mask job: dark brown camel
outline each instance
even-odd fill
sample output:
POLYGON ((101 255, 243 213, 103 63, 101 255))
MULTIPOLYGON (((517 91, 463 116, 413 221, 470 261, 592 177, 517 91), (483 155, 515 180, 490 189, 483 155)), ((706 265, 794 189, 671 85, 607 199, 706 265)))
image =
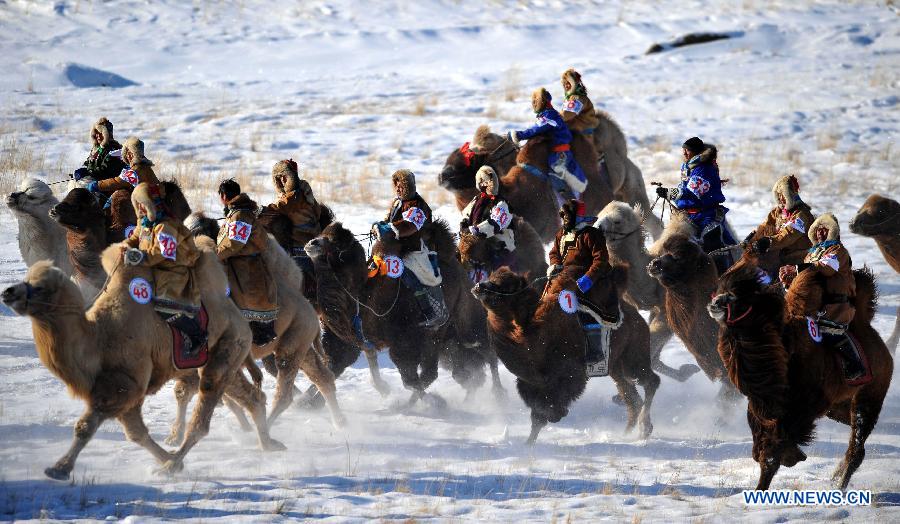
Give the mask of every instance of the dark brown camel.
MULTIPOLYGON (((869 197, 860 209, 850 224, 850 229, 853 233, 874 239, 888 264, 898 273, 900 273, 900 202, 876 194, 869 197)), ((886 343, 892 355, 895 354, 900 338, 900 307, 898 307, 893 331, 886 343)))
MULTIPOLYGON (((502 393, 496 361, 488 346, 484 311, 468 293, 468 276, 455 257, 455 245, 446 223, 438 220, 427 234, 432 235, 443 279, 444 298, 451 313, 451 321, 436 330, 428 330, 417 325, 420 312, 411 291, 398 279, 378 274, 369 279, 366 254, 353 234, 338 222, 328 226, 319 237, 307 244, 306 250, 313 260, 318 278, 317 294, 324 324, 333 333, 349 341, 361 342, 373 348, 387 348, 406 388, 412 390, 410 405, 425 397, 425 389, 437 378, 439 358, 449 358, 454 379, 470 393, 484 381, 483 365, 490 364, 496 395, 502 393)), ((373 247, 373 255, 380 256, 393 252, 392 247, 378 242, 373 247)), ((347 366, 353 360, 346 358, 347 366)), ((441 403, 436 397, 428 397, 441 403)))
MULTIPOLYGON (((515 233, 515 250, 508 256, 513 260, 501 265, 507 265, 514 271, 538 276, 546 274, 547 264, 542 241, 531 225, 520 217, 515 217, 510 227, 515 233)), ((484 271, 488 274, 495 269, 493 252, 494 248, 493 243, 498 242, 482 235, 463 234, 460 238, 458 246, 458 254, 460 262, 467 271, 484 271)))
POLYGON ((865 456, 864 444, 877 422, 893 371, 893 361, 884 343, 870 323, 875 311, 877 292, 873 275, 866 269, 853 271, 856 282, 856 314, 849 331, 862 344, 874 378, 865 385, 849 386, 844 379, 842 365, 835 351, 814 342, 809 331, 807 317, 814 317, 822 307, 824 288, 821 275, 810 271, 800 273, 791 284, 786 299, 778 286, 764 286, 757 281, 756 266, 741 262, 723 276, 709 308, 710 315, 718 319, 722 327, 718 347, 732 381, 748 399, 748 420, 753 436, 753 459, 759 463, 760 473, 757 489, 766 490, 782 463, 789 468, 807 457, 799 448, 812 440, 816 419, 825 416, 852 427, 846 455, 832 477, 844 490, 865 456))
POLYGON ((478 169, 485 165, 491 166, 500 178, 516 163, 517 147, 504 136, 492 133, 487 125, 482 125, 477 129, 472 141, 465 144, 448 155, 438 180, 441 186, 453 193, 458 208, 461 212, 478 193, 475 184, 475 177, 478 169))
POLYGON ((92 193, 82 188, 75 188, 59 203, 50 209, 49 216, 66 229, 66 240, 69 259, 73 269, 72 277, 81 290, 86 301, 91 301, 100 291, 106 279, 106 274, 101 265, 100 254, 110 243, 104 211, 92 193))
POLYGON ((717 270, 712 258, 687 236, 677 233, 664 237, 658 256, 651 261, 647 269, 650 275, 659 280, 665 291, 664 308, 668 324, 685 345, 707 377, 713 381, 719 380, 722 384, 719 393, 719 401, 737 401, 738 393, 727 377, 723 363, 717 351, 718 324, 706 314, 705 308, 717 284, 717 270))
MULTIPOLYGON (((532 286, 525 277, 502 268, 492 274, 488 281, 477 284, 472 290, 487 310, 492 342, 502 362, 517 378, 517 388, 522 399, 531 410, 531 432, 526 443, 533 444, 542 428, 549 422, 559 422, 568 412, 568 408, 583 392, 587 381, 585 357, 586 340, 576 315, 565 313, 558 303, 560 291, 575 289, 575 278, 584 274, 586 268, 569 266, 552 281, 546 293, 532 286)), ((599 280, 594 286, 605 286, 606 293, 619 293, 623 322, 610 336, 611 350, 609 372, 628 411, 627 431, 632 430, 636 423, 640 425, 641 438, 647 438, 653 430, 649 411, 661 379, 651 369, 649 346, 649 330, 646 323, 634 307, 620 298, 626 278, 625 271, 621 266, 615 268, 609 278, 599 280), (634 385, 635 380, 644 388, 645 397, 643 403, 634 385)))

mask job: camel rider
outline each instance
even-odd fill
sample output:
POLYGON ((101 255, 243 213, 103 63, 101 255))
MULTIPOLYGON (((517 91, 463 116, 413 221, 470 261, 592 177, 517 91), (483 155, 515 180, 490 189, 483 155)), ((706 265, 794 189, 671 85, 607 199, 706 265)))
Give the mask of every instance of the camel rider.
POLYGON ((272 168, 272 179, 278 197, 277 201, 262 208, 261 215, 282 215, 288 218, 292 225, 291 246, 283 246, 289 252, 308 280, 312 280, 313 270, 313 265, 303 249, 306 244, 321 233, 320 221, 321 207, 314 197, 311 187, 308 182, 299 178, 297 163, 291 159, 278 161, 272 168))
POLYGON ((401 279, 413 292, 424 318, 420 325, 427 328, 437 328, 443 326, 449 318, 449 313, 444 300, 441 284, 442 280, 437 262, 437 255, 424 243, 423 232, 429 231, 432 226, 432 213, 430 207, 416 191, 415 176, 410 170, 402 169, 392 174, 392 182, 396 196, 384 221, 374 224, 375 232, 380 240, 398 240, 400 249, 398 255, 403 260, 404 268, 401 279))
POLYGON ((749 249, 761 256, 757 264, 773 278, 778 275, 778 269, 784 265, 794 265, 802 263, 809 249, 812 245, 808 236, 807 229, 813 222, 814 218, 808 205, 800 198, 798 181, 794 175, 783 177, 776 182, 773 188, 773 193, 776 206, 770 212, 764 222, 741 243, 743 249, 749 249))
POLYGON ((91 128, 90 137, 92 145, 89 155, 81 167, 75 170, 72 176, 76 182, 88 176, 96 181, 117 177, 126 166, 121 157, 121 145, 113 138, 113 124, 105 117, 101 117, 91 128))
POLYGON ((562 117, 553 107, 551 101, 551 95, 543 88, 539 88, 532 93, 532 106, 537 118, 536 124, 526 130, 509 132, 508 139, 516 144, 521 140, 526 140, 538 135, 547 135, 551 138, 553 146, 547 161, 550 167, 551 180, 557 192, 564 192, 567 188, 578 200, 587 185, 587 179, 571 152, 570 145, 572 134, 562 117))
POLYGON ((581 76, 575 69, 571 68, 562 73, 561 82, 565 95, 565 100, 562 106, 561 116, 571 131, 591 135, 599 124, 599 119, 596 115, 593 104, 587 95, 586 89, 582 82, 581 76))
POLYGON ((145 157, 144 148, 144 143, 136 137, 129 137, 122 146, 121 153, 125 166, 117 176, 103 180, 90 182, 86 187, 89 191, 102 194, 107 197, 111 196, 116 190, 123 189, 130 191, 141 183, 147 183, 158 186, 159 182, 152 168, 153 163, 145 157))
MULTIPOLYGON (((677 188, 669 188, 658 187, 656 191, 657 195, 670 201, 675 208, 686 212, 704 251, 709 253, 736 244, 724 219, 729 209, 721 205, 726 199, 722 193, 718 167, 716 162, 717 150, 714 145, 706 144, 698 137, 693 137, 684 142, 682 149, 684 161, 681 168, 681 181, 677 188)), ((720 275, 733 263, 729 251, 713 257, 720 275)))
POLYGON ((221 201, 225 206, 225 222, 221 227, 218 235, 216 252, 219 259, 225 266, 231 297, 249 323, 253 336, 253 345, 264 346, 276 338, 274 324, 278 310, 276 286, 261 255, 267 249, 268 241, 266 230, 257 224, 258 205, 246 194, 241 192, 240 186, 233 178, 222 182, 217 189, 221 201))
POLYGON ((500 184, 499 179, 494 169, 486 165, 479 168, 476 174, 476 186, 480 191, 479 195, 475 196, 462 212, 464 217, 460 224, 460 234, 470 234, 481 235, 494 240, 492 244, 493 262, 490 270, 505 265, 511 266, 513 262, 511 254, 515 248, 514 232, 511 227, 513 216, 505 199, 499 195, 500 184))
POLYGON ((596 217, 586 216, 584 203, 573 199, 563 204, 560 213, 563 223, 555 238, 549 254, 550 265, 547 274, 551 279, 568 266, 577 266, 587 268, 584 274, 576 280, 579 300, 599 317, 600 323, 593 319, 583 323, 588 341, 588 352, 586 356, 591 376, 591 364, 603 359, 608 349, 609 334, 611 327, 620 321, 618 298, 615 293, 603 295, 594 286, 599 280, 607 277, 611 269, 604 235, 602 230, 593 226, 596 217))
POLYGON ((854 349, 846 331, 855 314, 855 307, 851 301, 855 293, 855 279, 852 272, 852 259, 840 240, 839 225, 835 216, 830 213, 825 213, 817 218, 809 227, 808 236, 812 245, 803 261, 796 265, 785 265, 780 269, 779 277, 787 288, 800 271, 815 271, 824 277, 823 311, 820 312, 817 321, 824 342, 838 352, 847 363, 846 378, 852 380, 861 376, 865 371, 860 357, 854 349))
POLYGON ((172 217, 165 208, 158 184, 141 183, 136 186, 131 196, 138 223, 131 236, 124 241, 124 259, 126 265, 141 265, 151 268, 153 277, 152 290, 154 308, 161 317, 183 334, 184 343, 183 348, 186 357, 194 355, 206 341, 207 335, 199 323, 200 292, 196 284, 194 269, 200 255, 189 230, 179 221, 172 217))

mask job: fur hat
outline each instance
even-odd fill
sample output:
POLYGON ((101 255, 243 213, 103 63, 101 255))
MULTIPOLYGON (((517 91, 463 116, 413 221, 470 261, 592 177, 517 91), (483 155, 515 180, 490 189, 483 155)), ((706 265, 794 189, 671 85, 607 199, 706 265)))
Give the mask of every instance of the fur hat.
POLYGON ((104 148, 108 146, 113 139, 113 124, 105 117, 101 117, 91 128, 90 138, 91 142, 104 148), (94 143, 93 131, 99 132, 101 136, 101 139, 99 143, 94 143))
POLYGON ((785 209, 790 210, 794 208, 798 204, 802 202, 799 195, 799 183, 794 175, 791 175, 780 178, 773 187, 773 196, 777 205, 779 195, 784 198, 785 205, 785 209))
POLYGON ((572 214, 576 217, 584 217, 586 213, 586 207, 583 201, 574 199, 570 199, 562 205, 560 212, 560 216, 563 217, 566 215, 572 214))
POLYGON ((682 147, 686 149, 694 155, 702 153, 706 147, 703 141, 698 137, 691 137, 683 143, 682 147))
POLYGON ((409 198, 416 193, 415 175, 411 170, 405 169, 400 169, 392 174, 392 183, 395 188, 402 188, 401 194, 403 195, 403 198, 409 198))
POLYGON ((500 186, 499 179, 494 169, 487 165, 480 167, 476 174, 476 188, 480 189, 482 186, 486 186, 485 193, 492 195, 498 195, 500 186))
POLYGON ((535 90, 532 94, 531 100, 532 102, 532 107, 535 113, 538 113, 544 110, 550 103, 552 99, 551 94, 544 88, 542 87, 535 90))
POLYGON ((280 194, 289 193, 300 189, 300 181, 298 173, 298 166, 296 162, 291 159, 278 161, 272 168, 272 180, 277 192, 280 194), (281 181, 281 177, 285 177, 285 180, 281 181))
POLYGON ((828 234, 825 240, 840 240, 840 231, 839 224, 835 216, 831 213, 824 213, 817 218, 808 229, 808 236, 813 245, 817 244, 818 242, 815 237, 816 230, 820 227, 824 227, 828 229, 828 234))
POLYGON ((478 153, 484 152, 485 144, 491 133, 490 126, 483 124, 477 128, 469 147, 469 150, 478 153))
POLYGON ((151 221, 156 221, 158 217, 158 212, 162 210, 162 198, 159 185, 144 182, 137 185, 134 189, 131 195, 131 200, 137 217, 140 218, 141 215, 138 204, 142 204, 145 209, 147 218, 151 221))
POLYGON ((126 151, 132 154, 130 165, 142 164, 153 165, 153 163, 145 157, 144 143, 136 137, 132 136, 127 138, 122 147, 122 153, 123 161, 126 151))
POLYGON ((582 82, 581 75, 573 68, 569 68, 561 74, 561 82, 567 96, 571 94, 575 94, 586 95, 586 89, 582 82), (565 85, 566 80, 570 83, 570 88, 566 90, 565 85))

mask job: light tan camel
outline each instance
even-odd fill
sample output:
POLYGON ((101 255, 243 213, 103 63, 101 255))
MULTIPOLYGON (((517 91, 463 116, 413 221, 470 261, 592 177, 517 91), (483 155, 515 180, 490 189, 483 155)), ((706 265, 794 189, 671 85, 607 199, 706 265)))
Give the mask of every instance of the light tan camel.
POLYGON ((59 202, 47 184, 35 178, 28 178, 23 180, 18 189, 7 196, 6 203, 18 221, 18 245, 24 262, 28 268, 40 260, 50 260, 67 275, 72 275, 72 266, 69 260, 66 245, 66 232, 49 215, 49 210, 59 202))
POLYGON ((123 425, 127 438, 148 450, 162 466, 164 473, 181 471, 185 454, 208 432, 213 409, 225 392, 252 413, 262 449, 284 449, 283 445, 269 436, 265 414, 265 396, 238 372, 249 352, 251 336, 249 327, 225 293, 226 277, 218 262, 211 242, 201 240, 196 243, 202 252, 194 274, 209 316, 209 360, 199 372, 200 396, 183 443, 177 451, 169 453, 152 439, 143 421, 141 410, 145 397, 156 392, 168 381, 181 375, 196 374, 196 370, 177 370, 173 364, 172 335, 169 326, 159 318, 151 304, 140 304, 130 296, 130 284, 136 277, 152 282, 151 269, 140 266, 124 266, 119 245, 109 246, 102 255, 103 265, 110 277, 102 293, 87 312, 78 287, 48 262, 39 262, 30 269, 25 280, 4 290, 1 301, 19 314, 30 316, 38 355, 43 364, 65 382, 73 395, 85 401, 86 410, 75 426, 74 440, 69 451, 44 473, 51 478, 64 480, 69 477, 78 456, 104 420, 115 417, 123 425))

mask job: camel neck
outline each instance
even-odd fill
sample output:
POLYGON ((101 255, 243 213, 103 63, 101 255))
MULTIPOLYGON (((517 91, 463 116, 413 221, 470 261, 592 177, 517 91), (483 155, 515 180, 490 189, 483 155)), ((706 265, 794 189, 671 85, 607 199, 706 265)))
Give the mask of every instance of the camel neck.
POLYGON ((100 355, 96 351, 95 339, 96 335, 94 328, 84 316, 84 312, 75 310, 73 305, 73 309, 64 311, 52 306, 38 316, 34 316, 32 324, 35 345, 40 359, 48 369, 64 381, 73 395, 87 399, 93 386, 94 380, 101 367, 100 355))

